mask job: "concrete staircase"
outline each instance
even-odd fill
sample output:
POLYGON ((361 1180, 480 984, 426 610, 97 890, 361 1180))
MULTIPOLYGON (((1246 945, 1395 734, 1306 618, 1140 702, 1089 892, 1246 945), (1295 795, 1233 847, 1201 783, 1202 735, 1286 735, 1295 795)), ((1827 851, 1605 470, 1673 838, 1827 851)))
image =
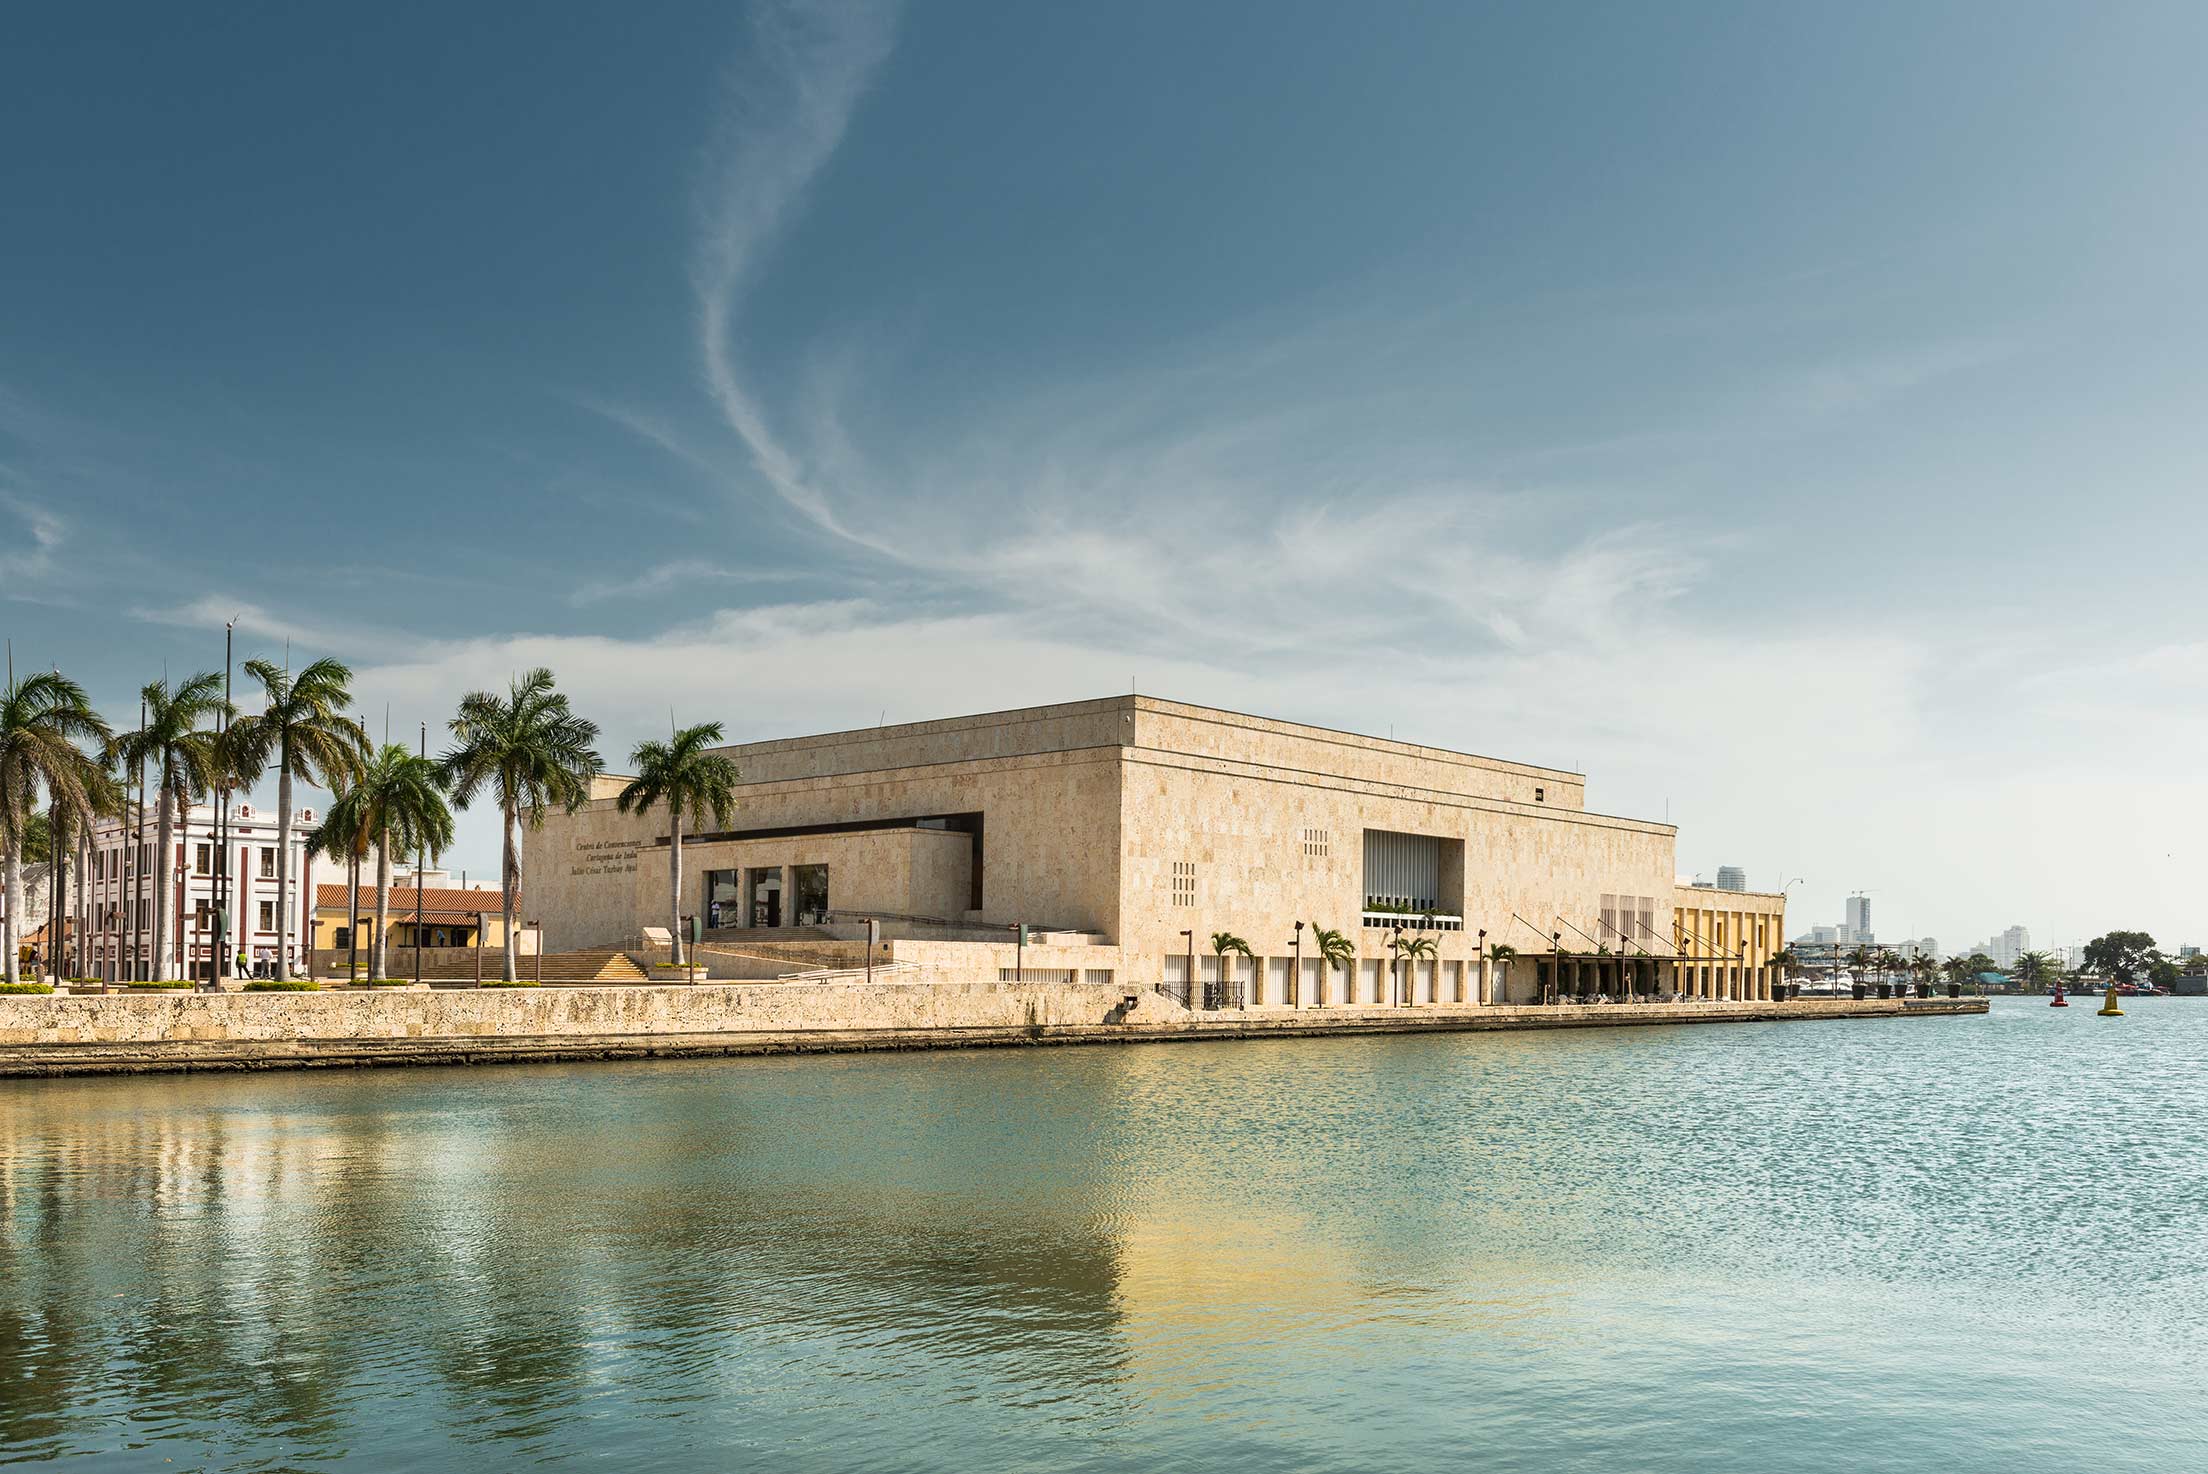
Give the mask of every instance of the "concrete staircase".
MULTIPOLYGON (((551 953, 545 954, 541 961, 541 979, 544 984, 605 984, 642 983, 648 981, 646 974, 628 954, 618 950, 607 949, 551 953)), ((537 979, 540 975, 538 958, 526 957, 519 960, 518 972, 523 979, 537 979)))

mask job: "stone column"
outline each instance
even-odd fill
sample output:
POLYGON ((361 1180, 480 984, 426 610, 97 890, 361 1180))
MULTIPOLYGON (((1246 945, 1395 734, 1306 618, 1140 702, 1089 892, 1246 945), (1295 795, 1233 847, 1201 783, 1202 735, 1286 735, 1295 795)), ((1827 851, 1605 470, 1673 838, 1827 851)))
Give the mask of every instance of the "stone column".
POLYGON ((1476 986, 1476 1001, 1483 1006, 1494 1002, 1492 962, 1484 953, 1477 961, 1476 986))

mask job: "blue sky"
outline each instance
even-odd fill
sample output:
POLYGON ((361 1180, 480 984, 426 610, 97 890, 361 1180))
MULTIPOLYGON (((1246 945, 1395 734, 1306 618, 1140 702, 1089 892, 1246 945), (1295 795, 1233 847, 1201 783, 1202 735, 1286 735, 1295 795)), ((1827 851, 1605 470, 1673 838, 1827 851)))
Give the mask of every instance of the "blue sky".
MULTIPOLYGON (((244 647, 348 658, 366 708, 408 735, 466 690, 546 662, 606 730, 609 759, 668 720, 723 719, 738 739, 1140 689, 1589 770, 1593 807, 1680 822, 1683 871, 1740 862, 1761 885, 1796 877, 1794 922, 1835 919, 1846 891, 1869 887, 1882 933, 1966 943, 2016 921, 2047 943, 2143 924, 2167 944, 2208 940, 2201 606, 2207 119, 2199 104, 2208 9, 2144 4, 1883 5, 608 7, 56 7, 15 14, 0 66, 0 612, 20 664, 61 664, 119 713, 147 676, 219 662, 222 619, 241 613, 244 647)), ((453 863, 492 868, 493 829, 471 818, 453 863)))

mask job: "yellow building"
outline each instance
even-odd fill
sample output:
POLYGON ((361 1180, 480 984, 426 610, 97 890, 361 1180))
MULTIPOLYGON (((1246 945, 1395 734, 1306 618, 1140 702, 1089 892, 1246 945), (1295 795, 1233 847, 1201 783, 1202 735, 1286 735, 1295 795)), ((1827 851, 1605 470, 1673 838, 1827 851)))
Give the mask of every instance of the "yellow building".
MULTIPOLYGON (((422 944, 429 948, 504 948, 503 897, 498 889, 422 888, 406 883, 393 885, 388 892, 388 921, 391 947, 415 947, 418 925, 422 944)), ((353 944, 349 930, 352 890, 348 883, 317 885, 313 948, 318 953, 345 953, 353 944)), ((364 954, 374 942, 377 892, 371 876, 359 887, 360 949, 364 954)))

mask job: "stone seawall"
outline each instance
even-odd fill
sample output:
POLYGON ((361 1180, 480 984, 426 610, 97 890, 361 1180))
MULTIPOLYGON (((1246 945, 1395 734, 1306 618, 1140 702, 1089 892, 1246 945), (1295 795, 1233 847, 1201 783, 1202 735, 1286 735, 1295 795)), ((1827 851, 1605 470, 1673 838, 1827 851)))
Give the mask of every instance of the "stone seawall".
POLYGON ((1192 1012, 1149 992, 1128 1009, 1125 990, 1087 984, 899 983, 805 985, 723 984, 441 991, 0 997, 0 1075, 448 1063, 1054 1043, 1124 1042, 1379 1033, 1807 1020, 1984 1013, 1983 999, 1526 1007, 1428 1006, 1192 1012))

